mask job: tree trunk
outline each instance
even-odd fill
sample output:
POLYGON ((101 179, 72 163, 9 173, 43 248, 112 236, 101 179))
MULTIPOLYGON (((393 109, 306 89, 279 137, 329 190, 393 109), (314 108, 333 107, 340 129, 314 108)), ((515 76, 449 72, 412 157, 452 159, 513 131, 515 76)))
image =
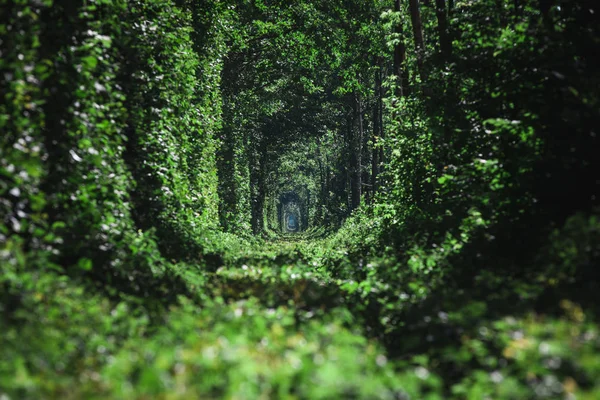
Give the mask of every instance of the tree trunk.
MULTIPOLYGON (((383 141, 385 137, 385 130, 383 122, 384 106, 383 108, 384 89, 382 83, 385 77, 384 73, 383 60, 380 60, 379 75, 378 96, 379 120, 378 127, 379 125, 379 138, 383 141)), ((380 187, 380 173, 384 170, 385 160, 385 155, 383 146, 380 146, 379 150, 378 165, 378 187, 380 187)))
POLYGON ((362 104, 359 95, 355 93, 354 98, 354 116, 353 121, 356 125, 356 128, 351 127, 352 136, 351 139, 351 192, 351 207, 353 210, 359 207, 362 194, 362 153, 363 129, 362 104))
POLYGON ((346 193, 346 203, 349 211, 352 211, 353 207, 352 195, 353 193, 353 176, 354 166, 356 163, 354 148, 353 143, 354 143, 353 124, 352 114, 347 117, 346 125, 347 133, 346 138, 347 144, 346 142, 347 152, 346 157, 349 162, 345 165, 344 165, 345 183, 344 193, 346 193))
POLYGON ((266 145, 262 132, 258 138, 251 139, 251 146, 249 159, 250 181, 251 205, 251 223, 253 234, 257 235, 263 232, 264 226, 264 207, 266 192, 266 167, 267 153, 266 145))
MULTIPOLYGON (((396 97, 404 97, 408 84, 408 75, 405 68, 406 54, 406 47, 404 41, 401 23, 397 23, 395 30, 399 37, 399 41, 396 45, 394 51, 394 74, 397 78, 396 97)), ((402 13, 401 0, 395 0, 395 12, 402 13)))
POLYGON ((278 224, 279 232, 283 232, 283 222, 282 205, 281 200, 280 198, 277 204, 277 212, 278 224))
POLYGON ((325 174, 324 170, 322 157, 320 149, 321 144, 319 140, 316 150, 316 157, 318 164, 319 171, 319 175, 320 191, 318 195, 320 196, 320 204, 316 207, 314 219, 317 223, 322 222, 322 207, 325 203, 325 189, 326 183, 324 174, 325 174))
POLYGON ((303 217, 304 223, 302 228, 304 228, 301 230, 305 230, 308 228, 310 220, 309 218, 310 216, 310 205, 311 199, 310 192, 306 186, 305 185, 306 198, 305 209, 303 217))
POLYGON ((371 164, 372 153, 369 146, 370 135, 369 133, 369 120, 366 116, 365 102, 361 103, 362 108, 361 117, 362 121, 361 146, 361 167, 362 183, 363 187, 362 192, 363 201, 368 203, 370 200, 372 192, 371 175, 371 168, 368 168, 371 164))
POLYGON ((376 145, 380 139, 380 129, 381 115, 382 111, 380 105, 381 83, 382 85, 380 61, 376 60, 377 67, 375 71, 374 93, 375 99, 373 110, 373 121, 372 140, 373 146, 371 164, 371 173, 372 199, 377 191, 378 181, 380 156, 380 149, 376 145))
POLYGON ((452 46, 450 37, 448 29, 448 22, 447 17, 445 0, 436 0, 436 13, 438 24, 438 30, 440 42, 440 48, 443 62, 445 63, 449 61, 452 51, 452 46))
POLYGON ((328 161, 326 158, 325 175, 325 181, 323 197, 325 199, 321 205, 323 212, 323 222, 328 225, 329 222, 329 203, 330 205, 329 193, 331 185, 330 176, 330 169, 327 163, 328 161))
POLYGON ((413 33, 415 44, 417 65, 422 84, 426 82, 426 74, 424 68, 424 54, 425 50, 421 17, 419 4, 419 0, 409 0, 409 6, 410 10, 413 33))

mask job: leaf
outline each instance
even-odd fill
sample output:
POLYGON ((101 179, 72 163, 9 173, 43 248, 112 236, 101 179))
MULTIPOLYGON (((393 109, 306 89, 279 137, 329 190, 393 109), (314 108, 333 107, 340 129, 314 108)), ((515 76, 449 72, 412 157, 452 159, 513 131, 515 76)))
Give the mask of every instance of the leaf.
POLYGON ((82 60, 85 63, 89 69, 93 69, 97 66, 98 62, 97 58, 93 56, 86 56, 88 57, 83 57, 82 60))
POLYGON ((446 174, 438 178, 438 183, 443 185, 444 184, 449 181, 453 180, 454 178, 454 176, 446 174))
POLYGON ((92 269, 93 265, 92 260, 91 260, 87 258, 81 258, 78 263, 78 267, 83 270, 85 271, 89 271, 92 269))

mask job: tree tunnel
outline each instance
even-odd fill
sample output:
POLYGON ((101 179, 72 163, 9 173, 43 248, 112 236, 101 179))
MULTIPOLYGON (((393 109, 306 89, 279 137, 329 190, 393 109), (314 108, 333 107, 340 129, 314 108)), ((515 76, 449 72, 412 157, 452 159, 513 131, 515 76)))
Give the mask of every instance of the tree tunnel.
MULTIPOLYGON (((300 232, 312 227, 338 227, 362 201, 370 200, 377 185, 376 181, 385 155, 381 144, 383 137, 383 83, 387 67, 381 63, 374 65, 356 48, 350 47, 347 54, 339 54, 339 47, 329 39, 330 33, 317 24, 309 29, 305 40, 299 43, 296 37, 279 30, 278 6, 265 15, 250 3, 241 8, 240 18, 252 26, 258 16, 268 22, 260 27, 272 27, 273 31, 266 34, 249 31, 255 46, 249 47, 242 41, 232 43, 224 60, 221 75, 222 111, 217 162, 220 224, 227 232, 268 236, 272 232, 300 232), (333 59, 346 60, 363 72, 338 74, 339 65, 331 65, 333 59), (322 57, 315 59, 311 43, 324 45, 322 57), (264 40, 272 35, 285 41, 275 47, 276 41, 264 40), (286 55, 282 58, 282 48, 286 48, 286 55)), ((294 22, 302 21, 307 15, 291 7, 289 16, 294 22)), ((367 13, 363 16, 368 20, 379 15, 367 13)), ((311 26, 314 21, 310 18, 303 22, 311 26)), ((345 42, 353 42, 354 36, 350 35, 345 42)))
POLYGON ((277 218, 279 231, 285 233, 294 233, 306 230, 308 226, 308 218, 307 201, 300 196, 296 191, 289 191, 279 195, 277 202, 277 218))

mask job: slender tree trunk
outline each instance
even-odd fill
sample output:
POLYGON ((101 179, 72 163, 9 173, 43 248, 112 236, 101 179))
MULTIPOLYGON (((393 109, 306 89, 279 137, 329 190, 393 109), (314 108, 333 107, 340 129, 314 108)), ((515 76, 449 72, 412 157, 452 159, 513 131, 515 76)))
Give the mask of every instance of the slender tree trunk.
POLYGON ((325 189, 326 183, 324 174, 324 170, 322 157, 320 149, 321 144, 319 140, 316 150, 316 158, 318 163, 319 173, 320 192, 318 194, 320 197, 320 205, 322 206, 317 206, 315 213, 315 220, 322 223, 322 207, 325 203, 325 189))
POLYGON ((231 221, 232 217, 236 214, 237 196, 238 189, 236 184, 235 173, 236 167, 235 163, 234 142, 234 134, 229 126, 224 126, 222 133, 223 141, 221 146, 218 151, 219 157, 217 158, 218 174, 218 192, 220 200, 219 205, 219 213, 221 225, 226 232, 232 230, 231 221))
POLYGON ((362 109, 361 116, 362 121, 361 148, 361 167, 362 183, 363 187, 362 192, 362 196, 365 202, 369 202, 372 194, 371 167, 370 169, 372 154, 370 146, 369 148, 370 133, 369 118, 367 118, 366 107, 365 103, 363 101, 361 104, 362 109))
POLYGON ((449 33, 447 16, 446 5, 445 0, 436 0, 436 13, 438 24, 438 30, 440 41, 440 48, 443 62, 448 62, 451 56, 452 50, 452 46, 450 37, 449 33))
POLYGON ((331 166, 332 160, 328 157, 328 153, 325 151, 324 158, 325 184, 323 197, 326 200, 322 203, 323 207, 323 220, 325 224, 329 224, 331 212, 330 211, 330 206, 332 202, 331 195, 334 188, 336 182, 331 177, 331 166))
MULTIPOLYGON (((394 74, 397 78, 396 97, 404 97, 408 84, 408 75, 405 68, 406 54, 406 47, 404 41, 401 23, 400 22, 396 25, 395 32, 399 35, 399 40, 394 49, 394 74)), ((395 0, 395 12, 402 13, 401 0, 395 0)))
POLYGON ((281 198, 280 198, 277 204, 277 214, 279 231, 282 232, 283 232, 283 223, 282 219, 283 219, 282 211, 282 207, 281 198))
POLYGON ((329 177, 330 173, 330 169, 327 163, 328 161, 326 158, 325 175, 325 182, 324 191, 323 195, 324 201, 320 207, 324 207, 323 218, 323 220, 326 224, 329 223, 329 215, 328 210, 330 202, 329 197, 329 193, 331 185, 330 179, 329 177))
MULTIPOLYGON (((443 99, 442 111, 443 119, 442 123, 443 127, 443 137, 441 143, 440 151, 444 154, 439 157, 447 163, 451 162, 450 158, 455 153, 450 150, 455 145, 454 140, 455 138, 451 129, 453 117, 458 99, 457 93, 452 82, 449 82, 443 99)), ((448 18, 448 13, 445 0, 436 0, 436 12, 438 24, 438 29, 440 46, 441 60, 443 64, 449 63, 452 53, 452 44, 449 31, 448 18)))
POLYGON ((303 219, 304 219, 303 230, 307 229, 309 225, 310 204, 311 200, 310 192, 307 187, 305 187, 306 197, 306 204, 303 219))
POLYGON ((351 191, 351 208, 355 209, 359 207, 362 194, 362 152, 363 130, 362 105, 359 94, 354 94, 354 113, 353 120, 357 128, 351 127, 352 136, 351 139, 351 191))
MULTIPOLYGON (((378 95, 379 120, 378 127, 379 125, 379 137, 382 142, 385 137, 385 128, 383 122, 384 107, 383 106, 384 91, 382 83, 385 77, 384 72, 383 62, 380 58, 379 79, 378 92, 377 97, 378 95)), ((378 189, 380 186, 380 175, 384 168, 385 162, 385 155, 383 146, 379 146, 379 154, 378 161, 379 159, 378 170, 378 189)))
POLYGON ((375 100, 373 110, 373 120, 372 141, 373 145, 371 163, 371 173, 372 199, 377 191, 378 184, 380 149, 376 145, 380 139, 380 129, 381 115, 382 111, 380 107, 381 79, 381 69, 379 60, 376 60, 377 69, 375 69, 374 92, 375 100))
POLYGON ((255 235, 259 233, 258 214, 257 206, 258 206, 259 170, 260 170, 258 163, 256 144, 251 141, 251 146, 249 150, 248 164, 250 183, 250 195, 251 223, 252 231, 255 235))
POLYGON ((258 200, 257 211, 258 219, 257 224, 259 228, 259 232, 263 232, 265 224, 264 217, 265 204, 267 189, 267 165, 267 149, 263 141, 260 151, 260 163, 259 186, 258 200))
POLYGON ((420 11, 419 0, 409 0, 409 5, 411 17, 413 33, 415 44, 417 65, 422 84, 426 82, 426 76, 424 64, 424 54, 425 50, 421 17, 420 11))
POLYGON ((267 153, 266 145, 262 132, 259 137, 252 140, 251 145, 249 161, 250 179, 251 207, 251 222, 252 230, 255 235, 262 233, 264 226, 264 207, 266 192, 266 167, 267 153))
POLYGON ((346 145, 347 149, 347 158, 349 162, 344 166, 345 180, 345 192, 347 196, 347 200, 346 198, 348 208, 351 212, 353 209, 353 181, 353 176, 354 166, 356 163, 355 153, 353 143, 354 143, 353 122, 353 113, 348 115, 346 123, 347 135, 347 141, 346 145))

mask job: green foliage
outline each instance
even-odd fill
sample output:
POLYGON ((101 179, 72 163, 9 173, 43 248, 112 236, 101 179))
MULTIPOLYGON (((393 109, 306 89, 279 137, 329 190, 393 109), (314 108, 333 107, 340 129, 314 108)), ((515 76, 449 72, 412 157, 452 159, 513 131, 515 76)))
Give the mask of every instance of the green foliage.
POLYGON ((597 297, 600 229, 597 192, 599 102, 597 48, 600 39, 599 8, 593 1, 471 0, 417 2, 365 1, 294 2, 268 1, 90 0, 82 2, 5 1, 0 16, 0 349, 0 398, 387 398, 430 399, 597 398, 600 394, 600 338, 597 297), (290 213, 296 215, 301 232, 287 234, 282 222, 290 213), (418 7, 424 38, 422 45, 416 39, 414 6, 418 7))
MULTIPOLYGON (((216 144, 214 137, 220 119, 220 100, 218 95, 219 69, 206 74, 207 65, 222 56, 218 49, 220 39, 213 37, 220 33, 211 30, 203 40, 214 42, 217 49, 202 55, 206 57, 199 59, 193 41, 192 12, 164 2, 133 2, 129 8, 129 16, 133 22, 127 43, 134 58, 127 66, 129 97, 130 152, 128 162, 138 185, 134 194, 136 222, 144 229, 155 228, 161 249, 167 257, 177 259, 193 257, 202 251, 201 240, 205 230, 216 227, 218 199, 216 189, 217 183, 215 159, 216 144)), ((200 13, 204 10, 194 9, 194 13, 200 13)))
POLYGON ((145 349, 143 356, 139 354, 140 343, 134 342, 124 348, 106 368, 103 375, 118 397, 151 395, 177 390, 180 396, 259 397, 264 396, 285 398, 293 395, 305 398, 327 398, 343 395, 351 395, 373 398, 391 398, 393 394, 393 374, 376 347, 334 322, 307 321, 299 330, 293 311, 283 307, 265 309, 251 301, 240 301, 226 305, 216 305, 197 313, 194 308, 172 313, 166 327, 157 333, 156 339, 141 346, 145 349), (361 381, 350 381, 346 379, 347 374, 362 376, 361 381))

